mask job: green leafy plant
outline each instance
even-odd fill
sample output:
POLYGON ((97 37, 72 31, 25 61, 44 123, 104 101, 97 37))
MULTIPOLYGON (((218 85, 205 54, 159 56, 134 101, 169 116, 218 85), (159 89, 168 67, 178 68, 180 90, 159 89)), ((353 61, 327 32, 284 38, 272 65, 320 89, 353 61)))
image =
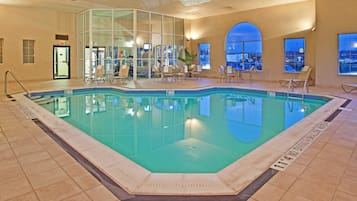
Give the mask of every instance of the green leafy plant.
POLYGON ((192 65, 194 61, 197 55, 197 54, 192 53, 194 52, 190 52, 186 47, 184 50, 185 54, 183 58, 182 51, 181 49, 180 56, 179 55, 178 60, 182 61, 185 64, 190 67, 191 63, 192 65))

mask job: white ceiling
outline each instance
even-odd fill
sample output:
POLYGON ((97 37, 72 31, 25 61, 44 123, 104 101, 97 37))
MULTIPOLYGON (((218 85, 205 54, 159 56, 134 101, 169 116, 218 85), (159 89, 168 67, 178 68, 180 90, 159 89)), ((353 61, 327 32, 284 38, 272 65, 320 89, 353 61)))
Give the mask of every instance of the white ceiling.
POLYGON ((198 6, 186 7, 178 0, 0 0, 0 5, 24 6, 29 7, 36 7, 59 10, 67 12, 77 13, 84 10, 94 8, 132 8, 145 10, 188 19, 196 19, 204 17, 229 13, 250 10, 260 8, 273 6, 305 1, 312 1, 310 0, 211 0, 210 2, 199 5, 198 6))

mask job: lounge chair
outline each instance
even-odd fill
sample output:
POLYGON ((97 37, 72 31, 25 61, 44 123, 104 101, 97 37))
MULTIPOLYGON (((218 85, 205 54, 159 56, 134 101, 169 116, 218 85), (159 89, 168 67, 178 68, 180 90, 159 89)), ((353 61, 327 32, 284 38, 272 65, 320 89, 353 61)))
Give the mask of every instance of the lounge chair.
POLYGON ((104 69, 102 65, 99 65, 96 67, 95 76, 94 78, 96 82, 101 81, 103 81, 104 83, 105 79, 104 69))
POLYGON ((120 80, 120 83, 123 83, 124 80, 128 80, 129 78, 129 67, 126 65, 122 65, 121 67, 120 65, 119 73, 118 77, 115 77, 120 80))
POLYGON ((346 84, 342 84, 341 87, 346 93, 349 93, 355 90, 357 90, 357 84, 353 84, 347 83, 346 84))
POLYGON ((304 66, 300 73, 298 74, 297 78, 291 78, 279 80, 280 85, 283 86, 288 86, 288 90, 290 91, 294 91, 295 88, 299 87, 303 87, 303 90, 307 92, 309 92, 309 84, 310 76, 312 68, 308 66, 304 66))

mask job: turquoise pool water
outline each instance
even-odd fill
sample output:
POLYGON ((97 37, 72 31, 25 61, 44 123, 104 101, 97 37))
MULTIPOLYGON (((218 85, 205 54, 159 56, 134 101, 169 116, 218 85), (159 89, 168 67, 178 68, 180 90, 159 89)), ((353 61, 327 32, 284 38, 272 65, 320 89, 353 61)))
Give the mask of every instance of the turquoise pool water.
POLYGON ((43 93, 35 94, 42 96, 34 100, 44 108, 78 128, 99 141, 150 171, 164 173, 215 173, 253 150, 265 142, 313 112, 327 102, 328 99, 311 96, 303 99, 289 99, 283 94, 268 93, 263 91, 253 91, 234 89, 220 88, 198 91, 175 91, 127 92, 111 89, 97 89, 75 90, 69 94, 64 92, 43 93))

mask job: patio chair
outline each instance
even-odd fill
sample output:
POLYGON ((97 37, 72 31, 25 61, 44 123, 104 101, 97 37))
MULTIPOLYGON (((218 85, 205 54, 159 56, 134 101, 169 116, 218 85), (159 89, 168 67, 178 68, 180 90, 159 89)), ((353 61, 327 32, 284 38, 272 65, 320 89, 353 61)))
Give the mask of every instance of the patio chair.
POLYGON ((98 65, 96 68, 94 80, 97 82, 99 81, 103 81, 104 83, 105 79, 104 68, 102 65, 98 65))
POLYGON ((175 75, 176 67, 174 66, 165 66, 167 65, 163 66, 163 74, 162 78, 165 79, 166 77, 167 81, 173 80, 171 81, 176 81, 175 75))
POLYGON ((124 80, 128 80, 129 78, 129 67, 126 65, 122 65, 119 70, 119 74, 117 78, 116 76, 116 79, 119 79, 122 84, 124 82, 124 80))
POLYGON ((312 69, 312 68, 308 66, 304 66, 300 73, 298 74, 297 78, 293 78, 283 79, 279 80, 280 85, 283 86, 288 86, 288 90, 290 91, 294 91, 295 88, 299 87, 303 87, 303 90, 307 92, 309 92, 309 84, 310 76, 312 69))
POLYGON ((342 84, 341 87, 346 93, 349 93, 355 90, 357 90, 357 84, 345 83, 346 84, 342 84))
POLYGON ((218 68, 220 81, 222 81, 226 79, 225 68, 223 65, 220 65, 218 68))
POLYGON ((226 80, 229 81, 230 81, 237 77, 236 73, 233 67, 231 66, 227 66, 226 69, 226 80))
POLYGON ((199 65, 194 65, 193 70, 191 72, 191 77, 194 78, 198 79, 200 74, 201 74, 202 70, 202 67, 199 65))

